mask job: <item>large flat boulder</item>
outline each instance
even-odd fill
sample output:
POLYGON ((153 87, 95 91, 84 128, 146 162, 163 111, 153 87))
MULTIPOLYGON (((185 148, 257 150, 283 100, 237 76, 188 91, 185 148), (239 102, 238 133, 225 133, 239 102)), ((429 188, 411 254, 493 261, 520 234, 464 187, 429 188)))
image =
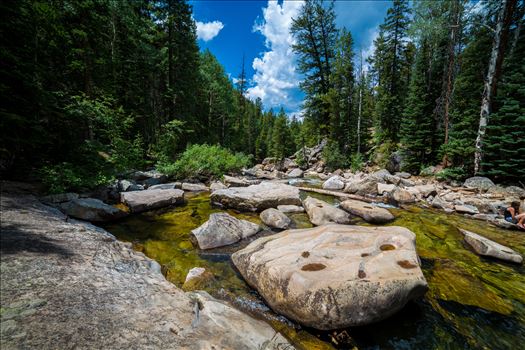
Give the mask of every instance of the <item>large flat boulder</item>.
POLYGON ((280 183, 268 182, 262 182, 261 184, 244 187, 238 187, 225 189, 214 191, 211 195, 211 202, 227 208, 232 208, 249 211, 257 211, 269 208, 274 208, 280 205, 301 205, 301 201, 299 195, 299 189, 292 186, 280 183))
POLYGON ((123 217, 127 215, 127 213, 119 209, 105 203, 100 200, 92 198, 78 198, 67 202, 59 204, 61 209, 67 215, 75 218, 92 222, 105 222, 115 220, 123 217))
POLYGON ((184 191, 177 189, 149 189, 151 190, 140 191, 124 192, 120 194, 121 202, 125 204, 129 207, 131 212, 141 212, 164 207, 176 204, 181 204, 184 200, 184 191))
POLYGON ((255 179, 255 180, 251 179, 235 177, 226 175, 224 175, 223 178, 224 183, 229 187, 246 187, 252 185, 258 184, 262 181, 260 180, 255 179))
POLYGON ((517 252, 510 248, 500 244, 480 235, 463 229, 459 229, 462 234, 464 235, 464 239, 474 251, 478 254, 483 256, 487 256, 510 262, 521 264, 524 258, 517 252))
POLYGON ((261 230, 260 226, 245 220, 240 220, 226 213, 215 213, 210 215, 209 220, 199 227, 191 231, 193 236, 197 242, 200 249, 209 249, 229 245, 235 243, 244 238, 246 238, 255 234, 261 230))
POLYGON ((360 217, 364 219, 365 221, 376 224, 381 224, 389 222, 395 219, 394 215, 390 213, 387 209, 374 206, 368 203, 356 200, 349 199, 344 201, 340 204, 341 208, 352 214, 360 217))
POLYGON ((304 200, 303 205, 312 223, 317 226, 322 225, 329 223, 347 224, 351 222, 351 218, 349 214, 343 210, 338 208, 323 201, 312 197, 308 197, 304 200))
POLYGON ((159 264, 132 248, 131 244, 118 241, 106 231, 89 224, 68 219, 56 209, 41 204, 34 196, 4 192, 8 186, 3 181, 0 199, 2 216, 0 237, 2 250, 0 262, 0 281, 1 325, 0 349, 164 349, 168 350, 193 349, 291 349, 291 345, 267 323, 249 316, 203 292, 185 293, 161 274, 159 264))
POLYGON ((260 293, 273 310, 307 326, 325 330, 364 325, 385 319, 403 308, 408 301, 422 296, 428 288, 427 283, 420 268, 420 264, 415 247, 415 234, 403 227, 367 227, 331 224, 308 229, 289 230, 270 236, 257 239, 245 248, 233 254, 232 259, 235 265, 247 282, 260 293))

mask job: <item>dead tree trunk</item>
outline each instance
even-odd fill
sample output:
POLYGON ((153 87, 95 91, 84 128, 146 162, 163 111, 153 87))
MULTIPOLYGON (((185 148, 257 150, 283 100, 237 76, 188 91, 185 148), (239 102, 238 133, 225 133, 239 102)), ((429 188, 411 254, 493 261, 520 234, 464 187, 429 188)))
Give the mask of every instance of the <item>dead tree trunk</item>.
POLYGON ((475 145, 474 166, 474 173, 477 174, 482 170, 481 165, 483 153, 483 142, 491 111, 492 102, 496 92, 497 82, 500 72, 503 60, 508 34, 508 29, 517 0, 502 0, 501 3, 497 20, 496 29, 494 35, 492 50, 487 73, 485 81, 482 99, 478 132, 475 145))

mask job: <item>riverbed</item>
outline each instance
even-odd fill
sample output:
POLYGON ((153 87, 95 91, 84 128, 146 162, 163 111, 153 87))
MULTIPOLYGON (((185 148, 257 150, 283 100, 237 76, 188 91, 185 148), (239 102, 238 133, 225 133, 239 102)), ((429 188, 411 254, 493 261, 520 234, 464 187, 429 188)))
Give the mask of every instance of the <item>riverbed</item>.
MULTIPOLYGON (((169 281, 181 287, 188 271, 194 267, 205 267, 216 277, 203 288, 215 297, 228 301, 238 308, 268 322, 276 329, 282 332, 298 349, 353 349, 514 349, 521 348, 525 342, 525 268, 521 265, 515 265, 480 257, 467 248, 458 228, 470 230, 512 248, 525 256, 525 233, 505 230, 455 214, 447 214, 435 210, 416 207, 390 209, 397 219, 389 225, 406 227, 415 233, 417 250, 422 262, 422 269, 429 284, 429 290, 423 299, 410 303, 396 315, 384 321, 371 325, 327 332, 304 328, 271 311, 257 293, 246 284, 232 265, 230 258, 231 253, 245 246, 254 239, 274 233, 267 229, 249 239, 228 247, 204 251, 195 248, 190 241, 190 231, 205 222, 211 213, 224 211, 211 206, 208 193, 186 195, 186 203, 182 206, 136 215, 104 227, 121 240, 132 242, 135 249, 141 251, 161 264, 163 273, 169 281)), ((292 218, 297 228, 312 227, 306 214, 292 214, 292 218)), ((235 217, 262 224, 256 213, 244 213, 228 210, 235 217)), ((339 199, 323 195, 314 196, 337 205, 339 199)), ((354 219, 356 225, 370 225, 361 220, 354 219)))

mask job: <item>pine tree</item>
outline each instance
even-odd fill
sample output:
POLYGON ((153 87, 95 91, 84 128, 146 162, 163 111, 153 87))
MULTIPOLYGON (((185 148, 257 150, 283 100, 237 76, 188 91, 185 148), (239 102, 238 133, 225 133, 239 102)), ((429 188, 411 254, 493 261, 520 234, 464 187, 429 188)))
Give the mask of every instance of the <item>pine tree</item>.
POLYGON ((485 151, 483 164, 484 174, 493 178, 499 182, 507 182, 517 184, 525 178, 525 122, 525 62, 523 58, 525 54, 525 34, 522 30, 520 36, 512 55, 504 68, 505 72, 500 82, 500 88, 494 106, 495 113, 491 115, 491 122, 488 126, 484 146, 485 151))
POLYGON ((377 75, 377 97, 376 112, 378 139, 382 141, 388 140, 394 142, 399 141, 399 131, 401 120, 402 111, 407 91, 406 87, 408 86, 407 75, 402 73, 409 69, 411 57, 407 53, 407 44, 406 39, 409 22, 408 16, 409 12, 408 2, 405 0, 394 0, 393 5, 388 11, 384 22, 380 27, 379 35, 375 42, 375 51, 371 60, 374 71, 377 75))
POLYGON ((429 142, 432 138, 435 131, 433 126, 432 111, 434 107, 434 101, 429 98, 429 86, 427 65, 426 65, 430 51, 429 46, 428 39, 424 38, 421 43, 416 56, 416 61, 411 75, 411 79, 408 96, 406 100, 406 108, 403 115, 402 134, 402 148, 405 160, 405 170, 416 173, 420 170, 421 166, 429 163, 432 159, 432 144, 429 142))

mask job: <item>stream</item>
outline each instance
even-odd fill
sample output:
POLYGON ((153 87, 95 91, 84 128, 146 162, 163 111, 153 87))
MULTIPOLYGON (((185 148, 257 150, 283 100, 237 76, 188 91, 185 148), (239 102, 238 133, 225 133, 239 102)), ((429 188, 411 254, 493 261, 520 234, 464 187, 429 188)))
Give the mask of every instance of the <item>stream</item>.
MULTIPOLYGON (((244 282, 230 261, 231 253, 247 245, 251 240, 273 233, 267 229, 248 239, 231 246, 204 251, 194 248, 189 238, 190 231, 207 221, 211 213, 225 211, 211 206, 208 193, 186 194, 186 205, 136 215, 104 227, 120 240, 132 242, 134 247, 160 263, 167 280, 181 287, 188 271, 194 267, 204 267, 216 276, 204 289, 216 298, 228 301, 241 310, 265 320, 284 335, 299 349, 478 349, 519 349, 525 342, 525 268, 521 265, 514 265, 478 256, 466 247, 458 228, 466 229, 508 246, 525 256, 525 234, 493 227, 485 222, 474 220, 455 214, 446 214, 440 211, 415 207, 404 209, 390 209, 397 219, 388 225, 405 227, 415 232, 417 250, 422 262, 422 269, 430 288, 423 299, 410 303, 397 314, 382 322, 366 326, 332 331, 320 331, 302 327, 271 311, 259 295, 244 282)), ((227 210, 232 216, 261 224, 258 214, 227 210)), ((290 214, 297 228, 312 227, 306 214, 290 214)), ((309 193, 307 194, 337 205, 339 200, 330 196, 309 193)), ((370 225, 357 218, 356 225, 370 225)), ((304 186, 304 181, 293 185, 304 186)))

